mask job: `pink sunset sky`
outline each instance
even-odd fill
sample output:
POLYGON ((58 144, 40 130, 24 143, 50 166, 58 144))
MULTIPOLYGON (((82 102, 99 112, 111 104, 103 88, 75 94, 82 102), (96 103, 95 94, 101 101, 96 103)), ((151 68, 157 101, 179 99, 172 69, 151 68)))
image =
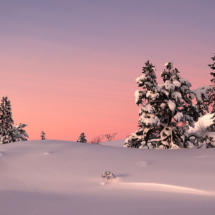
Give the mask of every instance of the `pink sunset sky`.
POLYGON ((116 139, 122 139, 137 129, 139 107, 134 104, 134 92, 138 89, 135 79, 140 76, 145 62, 149 60, 156 66, 158 82, 162 83, 160 73, 164 68, 164 64, 168 61, 174 61, 174 66, 178 68, 182 77, 188 79, 192 84, 192 89, 210 84, 210 69, 207 65, 212 62, 211 58, 215 52, 215 0, 209 0, 183 0, 177 1, 171 0, 152 0, 148 1, 142 0, 110 0, 106 1, 92 0, 39 0, 35 1, 21 0, 2 0, 0 8, 0 70, 1 74, 0 97, 7 95, 12 104, 13 118, 16 124, 23 123, 27 124, 26 130, 31 140, 40 139, 40 133, 43 129, 48 139, 68 140, 76 141, 80 133, 84 132, 89 143, 93 137, 103 134, 117 132, 116 139))

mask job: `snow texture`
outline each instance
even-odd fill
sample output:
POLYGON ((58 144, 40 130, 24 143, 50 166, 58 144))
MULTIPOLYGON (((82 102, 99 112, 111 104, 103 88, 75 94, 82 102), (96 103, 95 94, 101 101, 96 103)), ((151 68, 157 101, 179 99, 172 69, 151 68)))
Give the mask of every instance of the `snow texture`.
POLYGON ((194 125, 194 127, 190 127, 188 131, 189 136, 190 136, 194 135, 198 137, 202 137, 207 133, 209 128, 213 125, 215 124, 214 121, 215 117, 214 119, 214 114, 208 113, 210 114, 207 114, 201 117, 194 125))
POLYGON ((177 102, 181 103, 182 101, 182 97, 180 92, 174 91, 173 93, 172 91, 171 97, 172 95, 172 99, 173 99, 177 102))
POLYGON ((169 108, 172 112, 173 114, 175 111, 176 106, 174 102, 170 100, 169 99, 167 103, 169 108))
POLYGON ((199 150, 193 149, 167 150, 149 150, 129 148, 123 148, 123 140, 109 142, 108 145, 96 144, 80 144, 76 142, 59 141, 51 140, 39 140, 37 141, 25 141, 0 145, 0 151, 1 161, 0 170, 1 174, 0 179, 0 189, 1 215, 69 215, 73 214, 78 215, 88 214, 117 215, 121 214, 128 215, 134 214, 155 215, 163 215, 170 214, 179 215, 183 214, 196 215, 207 214, 213 215, 215 210, 215 190, 214 183, 215 173, 214 169, 215 157, 215 149, 203 149, 199 150), (108 170, 112 171, 117 178, 101 186, 102 179, 100 173, 108 170))
POLYGON ((203 100, 209 100, 208 96, 206 95, 211 91, 213 91, 213 87, 209 86, 206 86, 198 88, 195 90, 190 91, 195 94, 197 102, 203 102, 203 100))
POLYGON ((149 114, 143 113, 142 116, 141 116, 139 121, 145 125, 146 127, 151 126, 156 126, 160 124, 160 121, 158 117, 152 114, 149 114))
POLYGON ((177 112, 177 114, 173 117, 176 122, 181 122, 183 118, 183 113, 179 112, 177 112))

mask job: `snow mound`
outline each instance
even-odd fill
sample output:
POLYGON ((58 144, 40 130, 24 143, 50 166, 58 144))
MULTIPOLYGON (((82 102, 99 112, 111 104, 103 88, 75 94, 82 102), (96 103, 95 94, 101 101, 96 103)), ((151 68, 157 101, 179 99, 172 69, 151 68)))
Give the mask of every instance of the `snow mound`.
POLYGON ((202 214, 213 214, 215 209, 214 203, 215 199, 214 193, 215 193, 214 181, 215 175, 214 167, 215 159, 215 149, 203 149, 199 150, 195 149, 165 150, 143 150, 123 147, 124 140, 113 141, 99 144, 91 144, 65 141, 47 140, 39 141, 32 141, 18 142, 2 145, 0 145, 1 160, 0 170, 1 174, 0 179, 0 189, 1 215, 15 214, 18 215, 27 215, 31 214, 42 215, 57 215, 62 214, 66 215, 101 214, 105 215, 136 214, 156 215, 173 214, 177 215, 186 214, 188 210, 191 215, 202 214), (104 185, 99 184, 102 182, 101 173, 107 170, 111 171, 117 178, 104 185))
POLYGON ((190 187, 175 186, 166 184, 150 183, 120 183, 116 184, 116 183, 113 185, 117 185, 117 188, 130 189, 146 190, 162 192, 179 193, 187 194, 200 195, 215 196, 215 192, 206 191, 197 189, 189 188, 190 187))

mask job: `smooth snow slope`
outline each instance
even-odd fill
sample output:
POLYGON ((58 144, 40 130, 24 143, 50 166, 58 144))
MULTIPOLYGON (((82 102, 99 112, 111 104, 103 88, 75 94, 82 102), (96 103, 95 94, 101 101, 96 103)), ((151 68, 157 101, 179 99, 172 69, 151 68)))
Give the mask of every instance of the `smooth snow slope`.
POLYGON ((104 142, 99 143, 100 145, 109 146, 120 147, 124 147, 124 145, 125 139, 120 139, 122 140, 116 140, 104 142))
MULTIPOLYGON (((131 214, 158 215, 170 214, 179 215, 183 214, 196 215, 202 215, 215 214, 215 149, 190 149, 168 150, 144 150, 73 142, 47 140, 43 141, 31 141, 6 144, 0 146, 0 215, 68 215, 72 214, 77 215, 87 214, 92 215, 124 215, 131 214), (117 178, 109 183, 102 185, 103 181, 100 174, 107 170, 113 172, 117 178)), ((118 146, 117 141, 113 145, 118 146)))

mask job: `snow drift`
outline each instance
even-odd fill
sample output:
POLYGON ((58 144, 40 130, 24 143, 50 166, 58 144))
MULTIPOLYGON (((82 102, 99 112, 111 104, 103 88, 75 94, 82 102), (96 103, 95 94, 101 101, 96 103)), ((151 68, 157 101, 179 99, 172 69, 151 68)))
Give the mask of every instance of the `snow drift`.
POLYGON ((124 140, 120 140, 101 144, 92 144, 51 140, 44 140, 42 141, 33 141, 19 142, 2 145, 0 145, 0 157, 1 161, 0 170, 1 174, 0 181, 0 187, 1 193, 0 197, 1 215, 11 214, 22 215, 57 215, 61 214, 68 215, 73 214, 77 215, 88 214, 109 214, 148 214, 152 215, 163 214, 213 214, 215 209, 214 201, 215 199, 215 189, 214 185, 215 173, 214 169, 215 155, 215 149, 200 149, 158 150, 143 150, 132 148, 124 148, 123 145, 124 140), (117 178, 102 186, 103 179, 100 174, 105 171, 111 171, 117 178))

